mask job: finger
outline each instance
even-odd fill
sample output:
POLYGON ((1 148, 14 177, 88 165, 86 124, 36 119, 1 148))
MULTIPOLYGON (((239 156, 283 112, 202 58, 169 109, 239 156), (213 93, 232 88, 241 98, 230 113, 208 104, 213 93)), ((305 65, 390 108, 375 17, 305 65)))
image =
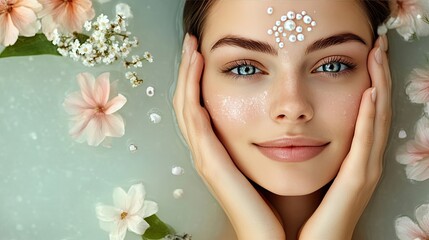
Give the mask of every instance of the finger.
POLYGON ((350 151, 341 168, 339 174, 344 173, 348 174, 351 172, 360 172, 365 173, 369 156, 370 156, 374 138, 375 102, 378 95, 377 89, 373 87, 366 90, 363 94, 356 123, 354 135, 350 151))
POLYGON ((372 83, 372 84, 377 90, 376 112, 374 126, 374 145, 371 154, 374 164, 381 165, 381 161, 387 141, 390 124, 391 112, 391 84, 390 75, 388 69, 385 65, 388 65, 387 60, 387 56, 384 51, 377 47, 370 52, 368 62, 368 68, 372 83))

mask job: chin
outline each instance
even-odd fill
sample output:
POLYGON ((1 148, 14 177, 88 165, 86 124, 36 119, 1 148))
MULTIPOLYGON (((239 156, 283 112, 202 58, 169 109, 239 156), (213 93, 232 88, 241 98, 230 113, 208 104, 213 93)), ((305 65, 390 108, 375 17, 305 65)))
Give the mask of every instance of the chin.
POLYGON ((307 182, 309 181, 303 182, 295 182, 297 181, 285 183, 283 182, 279 182, 274 185, 270 184, 272 185, 266 187, 262 185, 258 185, 260 186, 266 190, 274 194, 281 196, 303 196, 312 194, 316 192, 326 186, 331 184, 333 178, 327 180, 321 181, 307 182))

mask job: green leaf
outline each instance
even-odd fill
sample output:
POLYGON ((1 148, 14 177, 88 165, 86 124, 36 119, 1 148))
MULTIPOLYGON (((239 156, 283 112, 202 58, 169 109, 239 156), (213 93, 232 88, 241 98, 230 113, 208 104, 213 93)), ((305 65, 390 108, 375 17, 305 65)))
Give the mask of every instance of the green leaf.
POLYGON ((152 239, 161 239, 168 235, 169 234, 174 234, 174 230, 166 224, 163 222, 154 214, 144 219, 148 222, 150 226, 146 231, 142 237, 143 240, 152 239))
POLYGON ((20 36, 15 44, 11 46, 6 47, 0 55, 0 58, 19 56, 41 55, 43 54, 56 55, 60 55, 57 50, 57 47, 44 36, 46 35, 39 33, 32 37, 24 37, 20 36))

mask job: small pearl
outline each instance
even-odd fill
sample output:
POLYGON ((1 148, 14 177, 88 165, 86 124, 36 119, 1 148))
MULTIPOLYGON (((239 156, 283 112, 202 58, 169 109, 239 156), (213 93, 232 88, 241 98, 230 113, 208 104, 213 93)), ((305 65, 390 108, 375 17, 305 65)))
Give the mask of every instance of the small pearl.
POLYGON ((279 43, 279 48, 283 48, 284 47, 284 43, 282 42, 279 43))
POLYGON ((288 30, 289 31, 293 31, 295 29, 296 25, 296 23, 292 20, 287 20, 284 25, 284 29, 288 30))
POLYGON ((284 36, 282 37, 286 37, 287 35, 287 33, 285 31, 282 35, 284 36))
POLYGON ((154 96, 155 91, 153 87, 149 86, 148 88, 147 86, 146 92, 147 96, 151 97, 154 96))
POLYGON ((297 32, 300 33, 304 30, 303 29, 301 26, 298 26, 296 29, 297 32))
POLYGON ((274 36, 275 35, 277 38, 279 36, 279 32, 275 32, 274 36))
POLYGON ((271 7, 270 6, 267 10, 267 14, 271 15, 272 13, 273 15, 273 8, 271 7))
POLYGON ((129 147, 129 151, 132 152, 136 152, 137 150, 138 149, 136 145, 132 144, 130 144, 129 147))
POLYGON ((176 199, 178 199, 182 197, 184 193, 184 190, 182 189, 175 189, 173 192, 173 197, 176 199))
POLYGON ((293 11, 289 11, 287 14, 287 17, 290 19, 294 19, 295 17, 295 13, 293 11))
POLYGON ((297 37, 298 41, 300 41, 300 42, 304 40, 304 35, 302 34, 298 34, 297 37))
POLYGON ((302 15, 306 15, 306 11, 302 11, 301 13, 302 15))
POLYGON ((272 28, 275 32, 277 30, 277 26, 273 26, 272 28))
POLYGON ((311 24, 311 26, 314 26, 312 27, 316 26, 316 22, 314 21, 312 21, 311 24))
POLYGON ((404 139, 408 136, 407 135, 406 131, 402 129, 402 130, 399 131, 398 136, 400 139, 404 139))
POLYGON ((157 124, 161 122, 161 116, 159 114, 155 113, 151 113, 149 117, 151 122, 155 124, 157 124))
POLYGON ((173 175, 177 176, 182 175, 184 174, 184 170, 183 168, 178 166, 174 166, 171 171, 173 175))
POLYGON ((296 17, 297 20, 301 20, 302 19, 302 15, 301 14, 297 14, 296 17))
POLYGON ((270 29, 266 32, 270 35, 274 34, 273 33, 273 30, 271 29, 270 29))
POLYGON ((287 16, 286 15, 282 15, 281 17, 281 21, 283 21, 283 22, 287 20, 287 16))
POLYGON ((313 28, 309 27, 307 29, 308 32, 312 31, 312 29, 313 28))
POLYGON ((276 21, 275 25, 278 26, 282 25, 281 24, 281 21, 276 21))
POLYGON ((277 43, 279 43, 281 39, 277 37, 276 40, 277 43))
POLYGON ((280 27, 276 30, 281 33, 283 32, 283 27, 280 27))
POLYGON ((296 39, 297 41, 295 34, 294 36, 293 34, 289 36, 289 41, 292 42, 296 42, 296 39))
POLYGON ((310 24, 312 21, 311 17, 307 15, 305 16, 304 16, 303 20, 306 24, 310 24))

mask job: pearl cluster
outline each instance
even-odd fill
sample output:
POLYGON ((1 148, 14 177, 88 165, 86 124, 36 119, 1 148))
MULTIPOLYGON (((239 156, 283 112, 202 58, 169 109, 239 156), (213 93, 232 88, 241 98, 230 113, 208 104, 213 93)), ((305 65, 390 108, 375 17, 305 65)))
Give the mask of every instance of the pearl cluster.
MULTIPOLYGON (((286 14, 281 16, 279 20, 276 21, 272 28, 268 29, 267 33, 274 36, 276 41, 280 49, 284 47, 284 43, 282 39, 286 39, 290 42, 303 41, 305 38, 304 34, 305 30, 309 32, 316 26, 316 22, 304 11, 297 13, 290 11, 286 14)), ((267 8, 267 14, 272 15, 274 11, 272 7, 267 8)))

